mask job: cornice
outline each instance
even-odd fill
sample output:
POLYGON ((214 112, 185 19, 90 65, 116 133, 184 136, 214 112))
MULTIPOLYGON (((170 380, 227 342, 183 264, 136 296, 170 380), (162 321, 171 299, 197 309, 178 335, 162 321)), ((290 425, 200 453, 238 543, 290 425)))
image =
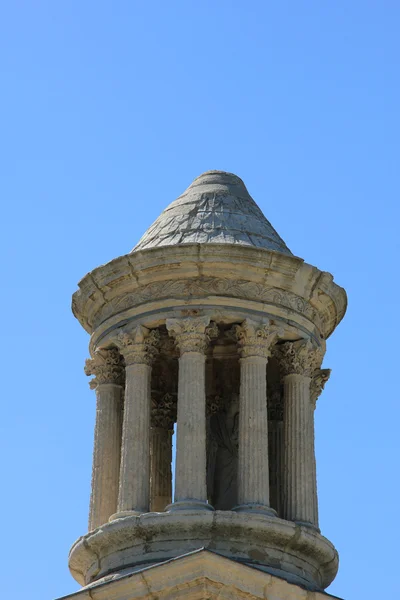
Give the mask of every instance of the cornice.
POLYGON ((302 259, 276 252, 244 246, 210 244, 204 245, 191 244, 151 249, 122 256, 91 271, 79 283, 79 290, 73 295, 72 310, 84 328, 91 333, 109 318, 128 309, 161 299, 171 298, 180 300, 210 297, 239 298, 260 303, 264 306, 279 305, 290 312, 301 314, 316 326, 324 339, 329 336, 346 313, 347 299, 344 289, 335 284, 331 275, 305 263, 302 259))

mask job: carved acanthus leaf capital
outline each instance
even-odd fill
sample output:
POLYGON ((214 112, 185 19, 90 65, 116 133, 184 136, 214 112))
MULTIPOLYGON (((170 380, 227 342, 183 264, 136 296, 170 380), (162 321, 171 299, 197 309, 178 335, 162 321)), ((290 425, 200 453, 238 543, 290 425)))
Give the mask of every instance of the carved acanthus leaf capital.
POLYGON ((95 352, 94 357, 86 360, 84 370, 86 375, 89 376, 94 375, 94 379, 91 380, 89 384, 92 390, 99 385, 107 383, 111 383, 119 385, 123 385, 124 375, 124 369, 123 358, 117 348, 111 348, 109 349, 97 349, 95 352))
POLYGON ((176 396, 169 393, 167 393, 159 400, 152 399, 151 418, 151 427, 172 430, 177 417, 177 400, 176 396))
POLYGON ((218 328, 215 322, 210 322, 210 317, 205 316, 201 317, 191 317, 167 319, 166 324, 167 329, 170 335, 174 337, 181 354, 188 352, 196 352, 205 353, 207 347, 210 340, 218 336, 218 328))
POLYGON ((310 388, 310 398, 312 403, 315 407, 317 401, 324 388, 326 383, 329 379, 331 373, 331 369, 316 369, 313 374, 311 381, 310 388))
POLYGON ((159 344, 160 336, 158 330, 150 330, 141 325, 137 325, 133 330, 124 330, 120 331, 117 337, 116 342, 125 359, 126 365, 137 364, 142 364, 151 365, 153 362, 158 352, 157 348, 159 344))
POLYGON ((315 370, 319 368, 323 359, 325 349, 321 346, 317 346, 309 339, 292 342, 286 342, 276 347, 275 351, 275 355, 279 362, 281 373, 283 377, 289 375, 296 374, 311 378, 315 370))
POLYGON ((283 334, 283 329, 268 319, 263 320, 258 322, 251 319, 247 319, 240 325, 233 326, 233 331, 239 344, 239 352, 242 358, 255 357, 261 357, 267 359, 270 357, 273 346, 276 342, 283 334))

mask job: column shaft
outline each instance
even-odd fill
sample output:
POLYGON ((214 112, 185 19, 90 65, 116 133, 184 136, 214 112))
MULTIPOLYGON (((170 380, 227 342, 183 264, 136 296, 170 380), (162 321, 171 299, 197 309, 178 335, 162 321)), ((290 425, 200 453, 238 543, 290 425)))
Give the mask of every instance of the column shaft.
POLYGON ((140 514, 149 510, 150 455, 150 448, 151 368, 148 364, 134 363, 126 366, 126 377, 125 402, 123 428, 120 478, 118 508, 118 513, 129 511, 140 514))
POLYGON ((269 420, 269 457, 270 479, 270 506, 277 511, 278 516, 282 516, 283 511, 282 502, 282 487, 283 465, 283 422, 276 420, 269 420))
POLYGON ((314 437, 313 406, 310 400, 310 378, 300 374, 289 374, 284 377, 284 393, 285 397, 284 410, 285 462, 284 481, 285 494, 284 519, 310 524, 317 526, 315 521, 316 503, 315 459, 314 452, 314 437))
POLYGON ((198 501, 202 503, 207 503, 206 476, 206 407, 205 384, 205 354, 198 352, 184 352, 179 360, 178 401, 176 466, 175 481, 175 503, 190 500, 198 501))
POLYGON ((172 472, 171 468, 172 458, 172 430, 160 427, 152 427, 150 435, 150 466, 151 476, 150 481, 151 497, 151 501, 150 505, 151 511, 158 512, 164 511, 166 506, 171 503, 172 497, 172 472))
POLYGON ((238 484, 238 499, 239 505, 259 505, 263 507, 269 507, 269 478, 268 455, 268 431, 266 373, 267 358, 258 357, 240 358, 241 371, 240 394, 239 439, 238 484))
POLYGON ((93 530, 102 524, 107 523, 110 517, 117 510, 119 477, 121 442, 121 386, 113 383, 103 383, 96 386, 96 415, 92 475, 92 483, 89 519, 89 530, 93 530))
POLYGON ((317 481, 316 465, 315 448, 314 414, 313 412, 312 421, 312 435, 311 442, 312 446, 311 450, 312 464, 312 471, 311 490, 313 502, 313 518, 312 522, 315 527, 319 529, 319 519, 318 504, 317 481))

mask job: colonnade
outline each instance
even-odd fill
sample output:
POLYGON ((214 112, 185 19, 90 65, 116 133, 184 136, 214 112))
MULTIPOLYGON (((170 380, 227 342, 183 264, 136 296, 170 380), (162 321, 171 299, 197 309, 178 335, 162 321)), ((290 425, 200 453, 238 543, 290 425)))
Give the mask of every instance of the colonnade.
MULTIPOLYGON (((97 401, 94 453, 89 525, 90 531, 112 519, 149 512, 150 506, 150 478, 157 487, 157 498, 153 506, 156 510, 214 510, 207 500, 206 469, 206 400, 205 371, 206 351, 211 339, 218 336, 218 326, 205 316, 166 319, 168 334, 173 337, 179 352, 179 369, 177 415, 177 429, 174 501, 166 507, 164 503, 171 493, 165 486, 165 478, 155 481, 159 461, 163 461, 164 471, 170 469, 172 424, 151 428, 151 368, 158 351, 159 333, 141 325, 121 331, 115 339, 116 348, 97 350, 93 358, 86 362, 86 373, 95 376, 90 385, 96 389, 97 401), (124 407, 121 411, 124 384, 124 407)), ((270 504, 268 452, 268 413, 266 367, 272 352, 279 362, 284 391, 283 438, 284 453, 282 469, 283 503, 281 517, 318 529, 318 516, 314 443, 314 409, 316 399, 329 375, 329 371, 319 369, 324 353, 310 341, 288 342, 282 341, 283 331, 268 318, 261 321, 246 319, 242 324, 234 326, 231 331, 237 342, 240 359, 239 435, 238 474, 238 506, 232 510, 276 515, 270 504)))

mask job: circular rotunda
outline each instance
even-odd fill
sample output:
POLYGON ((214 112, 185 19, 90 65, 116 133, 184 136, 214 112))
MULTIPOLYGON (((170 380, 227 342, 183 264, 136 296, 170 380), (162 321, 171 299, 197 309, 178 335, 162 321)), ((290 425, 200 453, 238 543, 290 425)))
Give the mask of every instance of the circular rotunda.
POLYGON ((304 262, 290 251, 249 194, 241 178, 229 173, 211 170, 198 177, 181 196, 166 208, 131 252, 91 271, 81 281, 73 299, 73 313, 90 336, 90 354, 85 369, 97 399, 89 531, 71 547, 69 562, 71 573, 80 584, 89 587, 205 549, 234 562, 278 577, 305 590, 322 591, 334 580, 338 566, 338 555, 333 545, 319 530, 314 434, 314 408, 331 370, 322 367, 326 341, 346 313, 346 292, 333 282, 332 275, 304 262))

